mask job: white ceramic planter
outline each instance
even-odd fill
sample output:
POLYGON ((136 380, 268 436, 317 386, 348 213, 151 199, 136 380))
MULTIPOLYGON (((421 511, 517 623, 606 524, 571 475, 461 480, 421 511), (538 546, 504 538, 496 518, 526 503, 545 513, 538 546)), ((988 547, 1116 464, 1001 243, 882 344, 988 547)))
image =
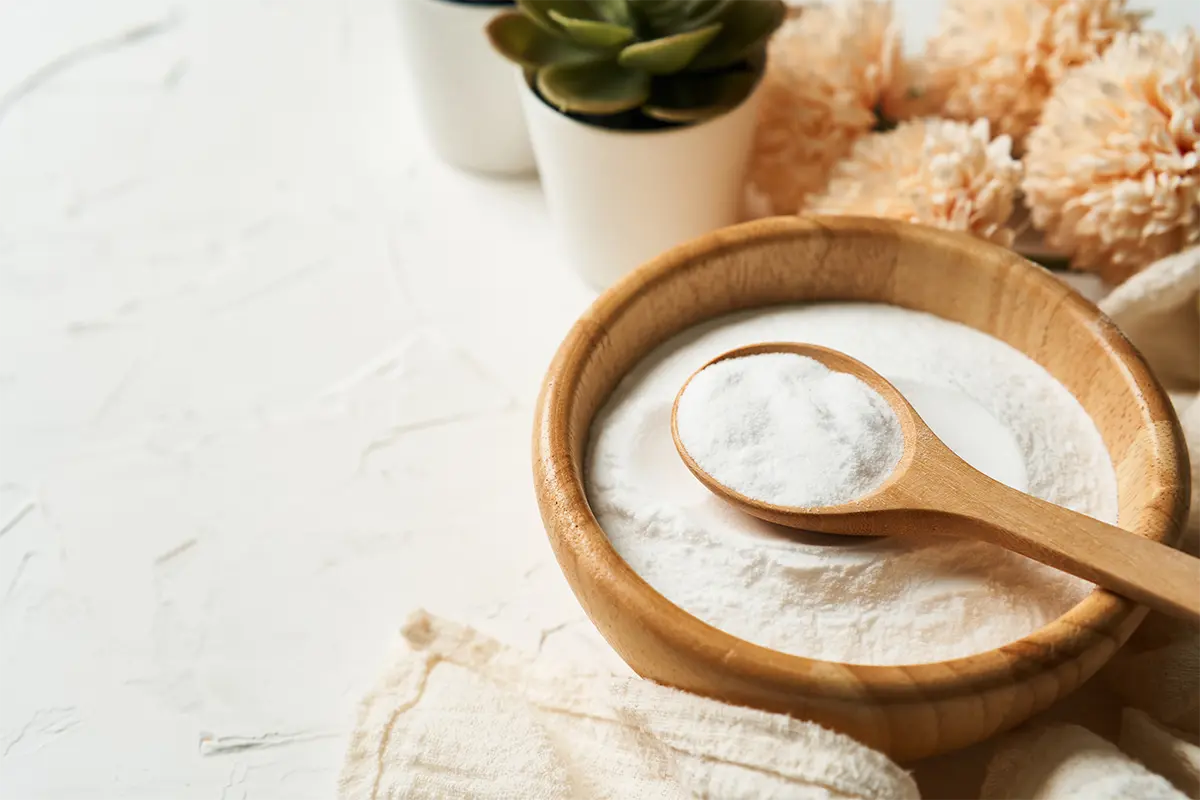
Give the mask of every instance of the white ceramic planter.
POLYGON ((519 92, 512 79, 513 66, 493 50, 483 30, 490 19, 507 6, 493 4, 453 2, 449 0, 398 0, 401 33, 407 65, 428 138, 440 157, 455 166, 474 171, 499 174, 519 174, 533 172, 534 161, 519 98, 519 92))
POLYGON ((539 172, 549 208, 571 261, 589 284, 601 290, 638 265, 681 242, 737 221, 744 177, 752 141, 758 97, 757 92, 731 112, 701 124, 664 130, 627 132, 596 127, 573 120, 545 104, 523 80, 518 80, 539 172))

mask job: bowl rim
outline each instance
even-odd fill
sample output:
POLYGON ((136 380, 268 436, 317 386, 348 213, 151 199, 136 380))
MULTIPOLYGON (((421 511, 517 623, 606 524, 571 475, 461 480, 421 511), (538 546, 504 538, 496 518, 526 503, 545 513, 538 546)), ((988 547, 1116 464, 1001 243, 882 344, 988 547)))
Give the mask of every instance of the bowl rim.
MULTIPOLYGON (((1017 641, 991 650, 943 661, 893 665, 863 665, 809 658, 758 645, 717 628, 674 604, 645 581, 616 551, 588 505, 582 470, 570 456, 572 399, 588 354, 602 339, 609 322, 619 317, 634 300, 678 271, 717 256, 770 240, 839 233, 881 234, 932 247, 989 248, 1003 260, 1032 273, 1027 277, 1044 288, 1063 293, 1089 321, 1092 334, 1112 349, 1124 368, 1126 381, 1139 389, 1136 399, 1154 451, 1162 455, 1166 469, 1158 505, 1174 511, 1165 515, 1144 503, 1139 518, 1152 511, 1153 520, 1140 521, 1139 531, 1158 541, 1175 542, 1181 532, 1190 494, 1186 446, 1171 401, 1136 349, 1096 306, 1048 271, 1005 248, 962 234, 898 221, 877 218, 805 216, 762 219, 720 229, 679 246, 638 267, 599 295, 563 339, 547 372, 536 404, 533 446, 535 490, 545 526, 561 568, 585 572, 591 585, 676 651, 689 651, 712 664, 720 660, 724 671, 754 682, 819 693, 827 699, 863 703, 864 689, 876 704, 926 702, 983 692, 1071 664, 1104 648, 1110 656, 1147 613, 1145 608, 1098 587, 1067 612, 1017 641), (1118 638, 1114 632, 1128 625, 1126 634, 1118 638)), ((607 639, 610 634, 579 596, 586 612, 607 639)), ((572 590, 579 595, 579 588, 568 575, 572 590)))

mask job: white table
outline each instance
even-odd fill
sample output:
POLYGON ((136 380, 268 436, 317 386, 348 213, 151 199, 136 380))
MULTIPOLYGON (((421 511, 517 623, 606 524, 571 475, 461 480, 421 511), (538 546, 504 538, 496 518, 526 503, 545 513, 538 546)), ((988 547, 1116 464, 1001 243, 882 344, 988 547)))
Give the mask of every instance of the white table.
MULTIPOLYGON (((3 797, 330 797, 356 702, 384 665, 403 615, 419 604, 524 644, 620 665, 583 618, 551 558, 536 512, 527 454, 532 408, 541 375, 563 333, 592 297, 556 253, 537 184, 469 178, 434 162, 415 130, 388 0, 7 0, 0 8, 0 790, 3 797)), ((917 29, 928 26, 929 4, 910 4, 917 29)))

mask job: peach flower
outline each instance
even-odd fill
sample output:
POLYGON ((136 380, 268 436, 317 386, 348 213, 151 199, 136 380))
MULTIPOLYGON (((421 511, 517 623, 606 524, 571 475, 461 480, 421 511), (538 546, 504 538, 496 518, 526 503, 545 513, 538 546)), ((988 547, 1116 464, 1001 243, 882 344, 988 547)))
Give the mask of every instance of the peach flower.
POLYGON ((1200 242, 1200 38, 1191 30, 1174 41, 1156 32, 1119 37, 1101 58, 1072 72, 1050 96, 1040 123, 1029 136, 1023 187, 1035 226, 1044 230, 1048 244, 1071 254, 1073 267, 1098 272, 1110 283, 1120 282, 1151 262, 1200 242))
POLYGON ((808 197, 804 210, 813 213, 876 216, 899 219, 945 229, 969 232, 977 237, 1010 246, 1015 232, 1008 226, 1021 174, 1021 164, 1010 156, 1011 140, 1006 134, 992 139, 987 119, 972 124, 940 119, 921 119, 901 123, 895 130, 866 135, 855 144, 851 155, 836 165, 826 190, 808 197))
POLYGON ((1118 34, 1138 29, 1142 14, 1125 10, 1125 0, 946 0, 935 35, 928 42, 924 59, 927 112, 962 120, 989 119, 996 134, 1010 134, 1019 150, 1027 133, 1036 123, 1052 90, 1072 68, 1087 63, 1103 53, 1118 34))
POLYGON ((894 22, 891 3, 868 0, 845 0, 827 5, 808 7, 779 29, 770 45, 767 69, 763 79, 761 102, 748 186, 748 211, 754 216, 796 212, 806 194, 822 189, 834 164, 849 152, 855 140, 874 129, 879 121, 877 113, 902 115, 907 100, 909 68, 902 58, 900 33, 894 22))

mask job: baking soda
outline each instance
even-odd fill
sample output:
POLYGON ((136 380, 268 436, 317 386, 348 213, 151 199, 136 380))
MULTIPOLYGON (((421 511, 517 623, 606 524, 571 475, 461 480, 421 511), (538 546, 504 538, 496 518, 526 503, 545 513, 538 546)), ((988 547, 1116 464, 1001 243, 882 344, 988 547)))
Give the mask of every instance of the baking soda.
POLYGON ((896 413, 881 395, 857 377, 831 370, 815 359, 792 353, 763 353, 718 361, 695 374, 679 397, 676 412, 677 435, 690 457, 709 475, 723 485, 753 499, 781 506, 812 507, 837 505, 868 495, 888 478, 903 454, 904 439, 896 413))
POLYGON ((655 590, 698 618, 740 638, 781 651, 824 660, 883 665, 939 661, 979 653, 1017 640, 1061 615, 1091 590, 1091 584, 990 544, 918 534, 897 539, 832 536, 792 530, 752 518, 711 495, 683 465, 670 434, 670 412, 677 392, 695 370, 729 349, 765 341, 802 341, 840 350, 872 367, 901 391, 938 436, 973 466, 1012 487, 1113 524, 1116 519, 1116 478, 1096 426, 1072 395, 1040 366, 1009 346, 980 332, 923 313, 873 304, 818 304, 732 316, 683 332, 650 355, 627 376, 594 421, 585 474, 589 503, 617 551, 655 590))

